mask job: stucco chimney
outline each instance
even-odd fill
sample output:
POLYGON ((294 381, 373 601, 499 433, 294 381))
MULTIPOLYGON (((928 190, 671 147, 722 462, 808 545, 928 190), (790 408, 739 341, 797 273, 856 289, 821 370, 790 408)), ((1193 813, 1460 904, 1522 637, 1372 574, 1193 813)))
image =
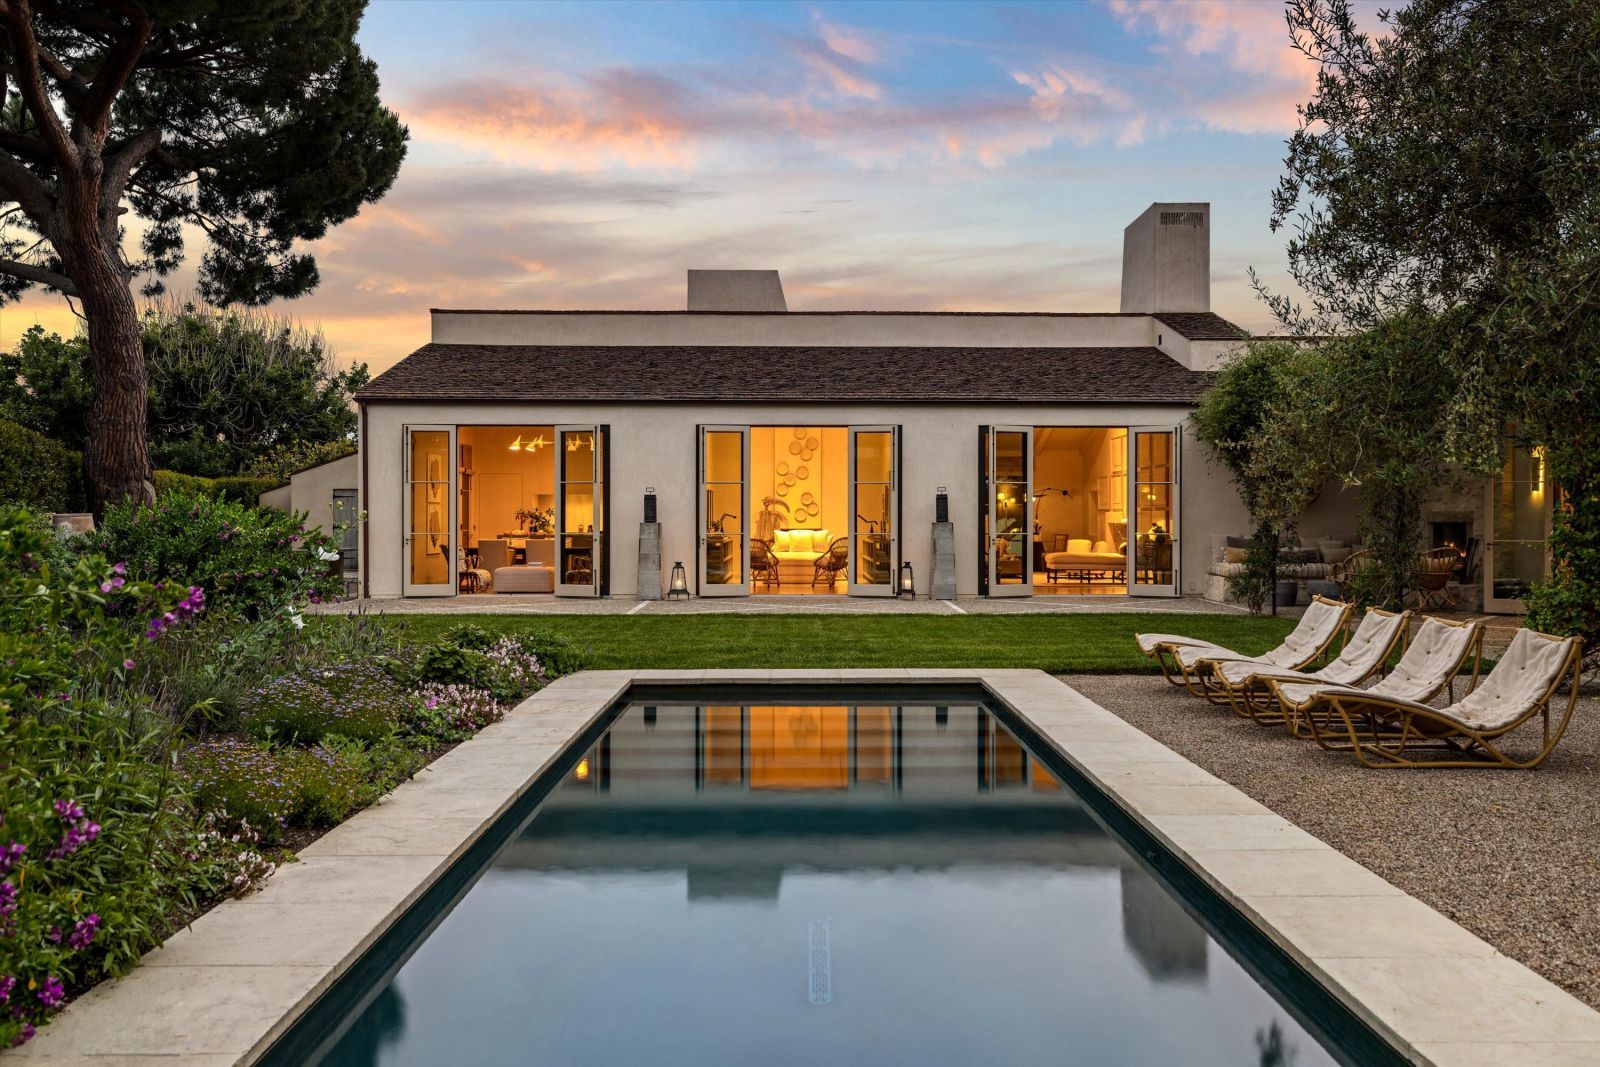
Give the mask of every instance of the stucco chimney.
POLYGON ((1124 312, 1209 312, 1209 247, 1210 220, 1209 203, 1154 203, 1125 228, 1120 309, 1124 312))
POLYGON ((787 310, 778 270, 703 270, 689 269, 687 273, 687 311, 783 312, 787 310))

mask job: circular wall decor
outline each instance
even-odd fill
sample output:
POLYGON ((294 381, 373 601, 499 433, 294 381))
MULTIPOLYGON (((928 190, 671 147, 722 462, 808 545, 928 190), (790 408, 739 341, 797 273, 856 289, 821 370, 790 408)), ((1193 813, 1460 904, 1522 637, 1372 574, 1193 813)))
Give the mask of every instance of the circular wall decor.
POLYGON ((815 503, 815 497, 813 493, 808 490, 801 495, 802 504, 808 508, 815 503))
POLYGON ((802 465, 795 471, 797 479, 802 481, 809 478, 809 469, 805 466, 802 465))
POLYGON ((790 454, 799 455, 803 449, 802 442, 798 441, 794 441, 790 443, 789 448, 790 454))
POLYGON ((805 427, 796 427, 794 430, 794 437, 800 441, 804 441, 807 435, 805 427))
POLYGON ((785 484, 780 484, 776 490, 777 495, 781 497, 786 497, 789 492, 789 485, 785 484))
POLYGON ((775 472, 781 477, 786 476, 791 472, 787 462, 780 462, 776 465, 775 472))
POLYGON ((818 448, 820 443, 818 437, 812 436, 806 439, 805 443, 807 450, 814 450, 818 448))

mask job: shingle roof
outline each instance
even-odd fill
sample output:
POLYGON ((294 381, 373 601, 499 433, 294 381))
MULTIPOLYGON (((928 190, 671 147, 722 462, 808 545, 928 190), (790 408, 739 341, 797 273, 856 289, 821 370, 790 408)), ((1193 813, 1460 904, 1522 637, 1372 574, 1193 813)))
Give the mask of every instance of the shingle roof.
POLYGON ((842 401, 1097 403, 1193 403, 1209 382, 1208 374, 1191 371, 1154 347, 999 348, 945 347, 583 346, 478 345, 430 343, 374 379, 356 396, 359 401, 531 401, 664 400, 821 402, 842 401))
POLYGON ((1165 312, 1153 314, 1154 318, 1190 340, 1239 340, 1247 336, 1244 331, 1215 313, 1207 312, 1165 312))

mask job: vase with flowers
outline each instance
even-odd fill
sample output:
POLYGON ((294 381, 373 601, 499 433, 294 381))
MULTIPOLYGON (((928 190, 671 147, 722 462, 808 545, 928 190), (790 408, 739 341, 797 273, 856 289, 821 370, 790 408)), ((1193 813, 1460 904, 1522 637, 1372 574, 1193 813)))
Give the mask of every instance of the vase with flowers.
POLYGON ((517 510, 515 516, 521 528, 527 530, 532 536, 548 536, 553 532, 554 524, 554 508, 523 507, 517 510))

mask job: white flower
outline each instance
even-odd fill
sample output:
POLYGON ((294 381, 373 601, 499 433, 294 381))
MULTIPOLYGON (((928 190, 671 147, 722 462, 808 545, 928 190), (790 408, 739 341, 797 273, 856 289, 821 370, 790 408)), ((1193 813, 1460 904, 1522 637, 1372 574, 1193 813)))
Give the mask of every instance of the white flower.
POLYGON ((290 621, 297 630, 303 629, 304 625, 304 620, 302 616, 293 606, 286 608, 286 613, 290 621))
POLYGON ((323 562, 332 562, 339 559, 342 555, 339 551, 331 549, 319 549, 317 552, 317 558, 323 562))

